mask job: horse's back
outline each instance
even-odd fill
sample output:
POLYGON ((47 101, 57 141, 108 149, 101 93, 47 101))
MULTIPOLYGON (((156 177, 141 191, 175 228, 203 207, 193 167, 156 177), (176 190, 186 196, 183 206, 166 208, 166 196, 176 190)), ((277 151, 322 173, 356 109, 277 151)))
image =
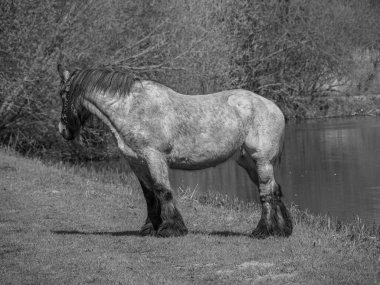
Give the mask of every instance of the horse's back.
POLYGON ((165 101, 170 104, 174 104, 178 103, 181 104, 185 103, 189 106, 200 105, 208 105, 212 104, 216 105, 223 104, 227 104, 243 111, 242 113, 249 111, 261 113, 269 112, 268 113, 276 114, 280 117, 283 116, 282 113, 275 103, 253 92, 243 89, 234 89, 222 91, 214 93, 205 94, 187 95, 180 93, 162 84, 152 81, 143 81, 137 86, 142 86, 138 93, 144 93, 150 97, 149 100, 156 99, 165 101))
POLYGON ((146 101, 149 101, 149 104, 160 104, 169 112, 181 114, 185 113, 189 116, 201 114, 205 116, 214 116, 218 113, 231 112, 237 112, 243 121, 257 125, 268 126, 273 125, 283 128, 285 124, 285 120, 282 112, 275 103, 268 99, 250 91, 243 89, 235 89, 201 95, 185 95, 177 92, 170 88, 158 83, 151 81, 143 81, 141 84, 143 92, 139 91, 147 96, 146 101))

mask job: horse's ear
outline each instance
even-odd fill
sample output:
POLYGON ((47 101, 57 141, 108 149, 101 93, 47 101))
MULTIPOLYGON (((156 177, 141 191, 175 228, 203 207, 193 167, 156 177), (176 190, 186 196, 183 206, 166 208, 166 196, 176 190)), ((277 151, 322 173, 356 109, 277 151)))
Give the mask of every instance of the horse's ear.
POLYGON ((66 82, 69 79, 70 75, 69 71, 65 69, 61 63, 58 63, 57 65, 57 69, 62 81, 66 82))

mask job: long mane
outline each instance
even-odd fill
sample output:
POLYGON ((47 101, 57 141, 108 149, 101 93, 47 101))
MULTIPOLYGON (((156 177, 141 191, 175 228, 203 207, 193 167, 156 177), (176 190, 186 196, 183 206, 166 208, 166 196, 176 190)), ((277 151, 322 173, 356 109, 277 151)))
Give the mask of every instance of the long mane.
POLYGON ((82 96, 86 94, 89 95, 100 92, 108 94, 106 95, 114 96, 117 94, 120 96, 127 96, 129 93, 134 82, 139 79, 136 75, 129 71, 123 70, 102 69, 98 68, 99 69, 86 69, 78 70, 74 71, 71 77, 69 96, 72 98, 77 98, 82 96))

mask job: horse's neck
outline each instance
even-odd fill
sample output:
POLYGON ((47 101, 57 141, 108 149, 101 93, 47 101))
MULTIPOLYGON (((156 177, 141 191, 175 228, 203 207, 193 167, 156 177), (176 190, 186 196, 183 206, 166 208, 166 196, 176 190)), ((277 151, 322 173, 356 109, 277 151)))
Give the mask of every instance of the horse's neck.
POLYGON ((117 124, 113 123, 113 118, 118 117, 118 110, 121 106, 117 107, 114 100, 106 98, 107 97, 100 95, 95 96, 84 96, 82 99, 82 106, 89 111, 89 112, 97 117, 104 123, 108 126, 118 140, 119 133, 117 129, 117 124))
POLYGON ((117 95, 111 96, 106 94, 100 93, 93 94, 87 94, 83 95, 81 102, 82 102, 83 107, 106 123, 108 125, 110 119, 117 118, 121 111, 124 115, 128 113, 129 107, 129 102, 122 97, 117 95))
POLYGON ((129 111, 130 99, 128 98, 117 100, 110 100, 104 96, 98 96, 94 98, 83 98, 82 103, 83 107, 87 109, 91 113, 97 117, 105 123, 109 128, 113 134, 117 142, 117 144, 122 153, 128 157, 132 158, 136 158, 136 154, 131 150, 125 142, 119 130, 120 126, 123 122, 122 121, 123 116, 127 115, 129 111))

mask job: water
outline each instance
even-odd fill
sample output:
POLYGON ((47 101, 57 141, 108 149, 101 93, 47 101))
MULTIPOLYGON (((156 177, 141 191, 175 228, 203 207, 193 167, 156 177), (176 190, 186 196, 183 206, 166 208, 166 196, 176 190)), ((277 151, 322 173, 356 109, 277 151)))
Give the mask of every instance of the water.
MULTIPOLYGON (((308 209, 314 213, 328 214, 342 220, 352 220, 356 214, 369 224, 375 223, 380 225, 380 118, 374 117, 364 117, 360 118, 336 119, 321 120, 287 124, 286 130, 285 149, 280 165, 276 172, 278 182, 282 185, 286 203, 294 202, 302 209, 308 209)), ((258 200, 258 192, 246 173, 232 160, 213 168, 197 171, 191 171, 171 170, 170 177, 174 190, 178 187, 189 187, 197 192, 216 191, 247 201, 258 200)))

